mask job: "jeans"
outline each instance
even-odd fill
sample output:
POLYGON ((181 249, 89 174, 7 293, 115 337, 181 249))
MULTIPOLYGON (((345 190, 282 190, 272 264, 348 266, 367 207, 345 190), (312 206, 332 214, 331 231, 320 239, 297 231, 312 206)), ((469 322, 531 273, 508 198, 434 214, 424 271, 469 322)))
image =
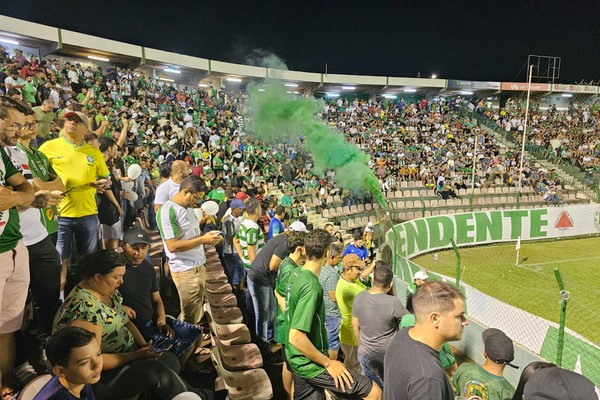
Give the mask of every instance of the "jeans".
POLYGON ((60 257, 49 236, 35 244, 27 246, 29 257, 29 267, 31 279, 30 284, 30 288, 33 295, 35 317, 39 333, 45 335, 50 335, 52 332, 52 326, 54 317, 60 306, 59 294, 60 296, 61 264, 60 257))
POLYGON ((71 253, 74 235, 76 238, 75 244, 77 248, 77 252, 81 256, 97 251, 98 233, 98 219, 96 214, 92 215, 77 218, 65 217, 59 217, 59 223, 58 238, 56 248, 63 260, 71 257, 71 253))
POLYGON ((381 388, 383 388, 383 363, 385 352, 379 358, 377 355, 373 354, 370 356, 358 353, 358 359, 360 364, 363 370, 364 375, 370 379, 374 382, 381 388))
POLYGON ((255 313, 255 329, 258 341, 258 345, 263 356, 268 355, 270 351, 270 341, 273 337, 273 329, 275 314, 275 309, 276 303, 273 289, 271 286, 255 285, 249 277, 248 280, 248 289, 252 297, 252 300, 255 313))
POLYGON ((342 320, 341 316, 331 316, 325 315, 325 324, 328 336, 328 346, 329 350, 339 350, 341 346, 339 335, 342 320))
POLYGON ((226 266, 225 271, 229 280, 230 284, 235 286, 239 286, 243 280, 245 276, 245 272, 243 264, 239 256, 235 253, 230 254, 224 253, 223 254, 226 266))
POLYGON ((172 328, 175 334, 173 339, 161 333, 153 320, 139 323, 133 319, 134 323, 142 335, 147 340, 152 340, 155 348, 164 348, 171 344, 170 351, 180 357, 190 350, 190 347, 194 345, 203 331, 196 325, 190 324, 186 322, 177 320, 167 315, 166 320, 167 325, 172 328))

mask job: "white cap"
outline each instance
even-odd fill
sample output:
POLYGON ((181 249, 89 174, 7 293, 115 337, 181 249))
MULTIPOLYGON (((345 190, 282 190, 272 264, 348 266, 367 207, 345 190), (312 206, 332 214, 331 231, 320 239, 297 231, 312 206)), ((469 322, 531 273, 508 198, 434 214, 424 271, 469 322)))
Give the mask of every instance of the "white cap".
POLYGON ((413 277, 413 281, 417 279, 424 280, 428 279, 429 277, 426 272, 423 271, 419 271, 415 273, 413 277))
POLYGON ((308 230, 305 225, 305 224, 300 221, 296 221, 292 223, 291 223, 289 227, 290 232, 291 231, 298 232, 308 232, 308 230))

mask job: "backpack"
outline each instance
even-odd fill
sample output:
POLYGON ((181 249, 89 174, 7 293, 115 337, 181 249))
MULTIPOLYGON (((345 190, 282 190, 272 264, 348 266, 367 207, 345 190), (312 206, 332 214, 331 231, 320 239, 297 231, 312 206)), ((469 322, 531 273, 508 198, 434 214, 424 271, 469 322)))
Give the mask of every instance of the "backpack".
POLYGON ((232 220, 228 218, 223 222, 223 226, 224 238, 227 244, 233 244, 233 239, 235 235, 235 228, 234 224, 232 220))

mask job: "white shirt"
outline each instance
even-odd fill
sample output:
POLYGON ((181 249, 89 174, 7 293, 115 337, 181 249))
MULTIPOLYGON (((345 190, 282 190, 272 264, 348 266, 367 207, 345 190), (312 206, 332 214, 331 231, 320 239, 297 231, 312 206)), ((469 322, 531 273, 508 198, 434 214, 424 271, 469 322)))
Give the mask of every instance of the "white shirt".
POLYGON ((157 187, 155 197, 155 202, 154 200, 155 205, 162 205, 164 204, 179 192, 180 185, 176 183, 170 178, 161 184, 157 187))

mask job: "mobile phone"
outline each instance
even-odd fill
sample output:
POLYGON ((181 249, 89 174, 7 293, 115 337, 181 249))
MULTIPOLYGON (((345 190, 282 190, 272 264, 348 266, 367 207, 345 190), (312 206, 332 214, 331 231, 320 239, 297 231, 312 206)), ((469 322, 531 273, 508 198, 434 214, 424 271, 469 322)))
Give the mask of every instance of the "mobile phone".
POLYGON ((156 353, 161 353, 167 351, 171 349, 173 345, 170 343, 166 345, 167 346, 156 348, 156 347, 152 350, 156 353))
POLYGON ((67 189, 66 191, 59 193, 63 196, 64 196, 70 192, 75 189, 75 187, 71 187, 73 188, 67 189))

